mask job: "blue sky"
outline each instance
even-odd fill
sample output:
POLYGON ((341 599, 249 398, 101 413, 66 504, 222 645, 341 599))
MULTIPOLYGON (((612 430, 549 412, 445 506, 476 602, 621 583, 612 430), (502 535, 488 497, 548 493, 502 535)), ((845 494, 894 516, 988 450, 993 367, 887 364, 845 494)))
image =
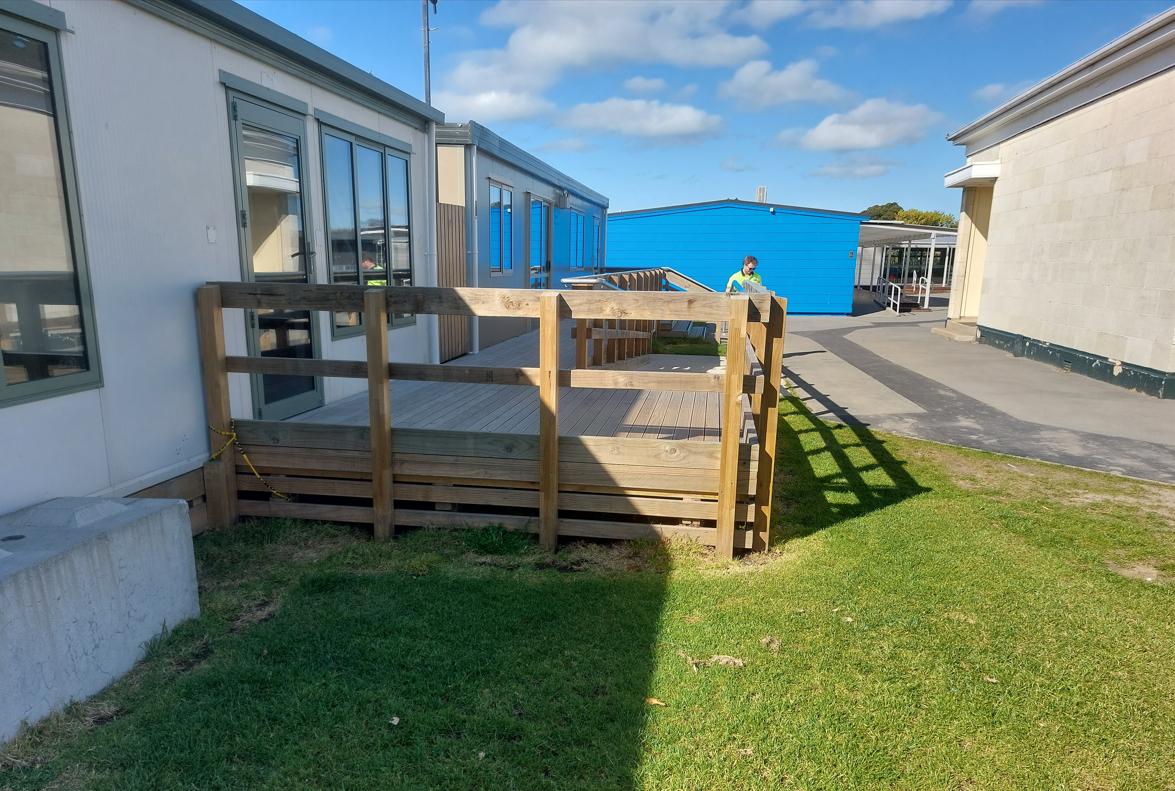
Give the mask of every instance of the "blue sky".
MULTIPOLYGON (((909 207, 958 212, 959 192, 942 188, 942 174, 962 164, 962 152, 943 137, 1036 82, 1091 52, 1169 6, 1149 0, 744 0, 716 1, 562 0, 441 0, 432 21, 432 100, 453 122, 473 118, 609 197, 613 211, 728 197, 754 198, 756 185, 766 185, 772 202, 851 210, 893 200, 909 207)), ((423 97, 419 1, 244 0, 244 5, 409 93, 423 97)))

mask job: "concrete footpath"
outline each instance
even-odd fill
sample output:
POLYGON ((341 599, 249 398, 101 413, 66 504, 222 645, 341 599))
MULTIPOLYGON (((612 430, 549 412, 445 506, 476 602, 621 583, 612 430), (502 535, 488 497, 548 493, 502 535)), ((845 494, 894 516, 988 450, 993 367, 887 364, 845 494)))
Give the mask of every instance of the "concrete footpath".
POLYGON ((824 418, 866 425, 886 432, 1175 484, 1175 400, 1162 400, 1012 355, 984 345, 959 343, 930 333, 930 327, 942 324, 946 310, 896 316, 887 310, 854 317, 790 316, 785 347, 785 375, 813 413, 824 418))

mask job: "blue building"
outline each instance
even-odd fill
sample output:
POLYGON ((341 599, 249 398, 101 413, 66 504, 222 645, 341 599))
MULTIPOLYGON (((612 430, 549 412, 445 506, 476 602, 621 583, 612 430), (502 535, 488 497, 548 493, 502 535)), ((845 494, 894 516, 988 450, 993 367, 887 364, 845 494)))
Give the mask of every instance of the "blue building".
POLYGON ((861 223, 869 218, 861 214, 728 199, 708 202, 621 212, 607 216, 607 267, 612 270, 661 266, 674 268, 716 290, 723 290, 730 275, 739 269, 743 258, 748 254, 756 256, 765 287, 787 298, 789 313, 851 314, 861 223))

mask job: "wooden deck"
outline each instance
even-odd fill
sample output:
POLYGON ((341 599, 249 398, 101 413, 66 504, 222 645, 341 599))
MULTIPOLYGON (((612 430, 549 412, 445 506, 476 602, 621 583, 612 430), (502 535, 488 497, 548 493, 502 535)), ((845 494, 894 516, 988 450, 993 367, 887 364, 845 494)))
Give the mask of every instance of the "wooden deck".
MULTIPOLYGON (((562 387, 559 396, 560 435, 671 439, 719 442, 721 394, 712 392, 631 390, 562 387)), ((536 388, 524 386, 393 380, 391 384, 392 428, 404 428, 528 434, 539 433, 539 396, 536 388)), ((455 366, 507 367, 533 367, 538 365, 538 334, 536 330, 498 344, 479 353, 463 356, 448 364, 455 366)), ((644 355, 600 367, 615 370, 724 373, 723 361, 716 356, 644 355)), ((368 394, 360 393, 289 419, 293 422, 362 426, 369 425, 368 394)), ((560 368, 567 369, 574 367, 575 346, 570 341, 560 344, 560 368)), ((570 338, 573 322, 565 321, 561 330, 562 338, 570 338)))
POLYGON ((720 555, 768 547, 779 391, 786 303, 770 294, 727 295, 693 290, 674 281, 673 271, 656 269, 602 276, 609 281, 563 291, 418 287, 367 289, 356 286, 212 283, 197 289, 198 321, 210 441, 218 450, 203 469, 210 528, 228 527, 243 515, 366 523, 380 540, 405 527, 476 527, 491 524, 538 533, 541 547, 554 551, 560 538, 683 538, 713 546, 720 555), (363 311, 367 352, 365 361, 233 356, 225 354, 224 309, 363 311), (442 365, 392 362, 387 317, 396 313, 538 318, 539 331, 442 365), (234 419, 228 396, 231 375, 284 375, 351 378, 366 381, 368 391, 286 421, 234 419), (647 354, 662 322, 671 320, 729 324, 726 359, 647 354))

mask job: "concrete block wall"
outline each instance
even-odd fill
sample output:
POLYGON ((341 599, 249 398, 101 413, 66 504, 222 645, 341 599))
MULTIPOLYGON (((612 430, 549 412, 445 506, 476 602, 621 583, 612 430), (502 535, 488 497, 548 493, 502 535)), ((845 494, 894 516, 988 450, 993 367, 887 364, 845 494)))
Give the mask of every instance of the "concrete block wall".
POLYGON ((126 673, 145 653, 147 644, 155 637, 199 613, 196 573, 187 504, 178 500, 91 498, 61 498, 0 517, 0 744, 17 734, 23 723, 32 724, 69 703, 93 695, 126 673))
POLYGON ((991 220, 979 318, 982 325, 1160 371, 1175 372, 1175 109, 1175 71, 1168 71, 1000 144, 998 155, 1002 167, 993 192, 991 220))

